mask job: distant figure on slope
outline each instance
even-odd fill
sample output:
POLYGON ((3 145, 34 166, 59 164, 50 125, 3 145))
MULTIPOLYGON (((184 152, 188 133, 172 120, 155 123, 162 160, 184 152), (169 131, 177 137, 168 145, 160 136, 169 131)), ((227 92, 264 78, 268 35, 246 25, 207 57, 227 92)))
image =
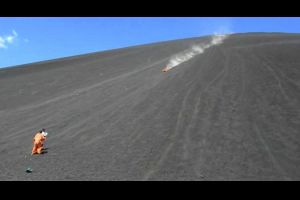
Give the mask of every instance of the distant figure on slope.
POLYGON ((171 69, 170 67, 166 66, 166 67, 162 69, 162 72, 166 72, 171 69))
POLYGON ((46 133, 45 129, 40 130, 38 133, 37 132, 33 139, 33 143, 32 154, 30 155, 37 154, 41 154, 43 149, 43 146, 47 136, 47 131, 46 133))

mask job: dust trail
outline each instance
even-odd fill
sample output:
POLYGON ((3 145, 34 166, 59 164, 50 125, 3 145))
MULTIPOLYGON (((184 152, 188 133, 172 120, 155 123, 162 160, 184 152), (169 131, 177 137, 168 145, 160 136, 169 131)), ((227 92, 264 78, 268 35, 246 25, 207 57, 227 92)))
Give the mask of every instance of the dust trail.
POLYGON ((195 56, 203 53, 206 49, 211 47, 212 46, 222 44, 223 42, 229 35, 221 34, 216 34, 212 36, 211 41, 207 44, 200 44, 194 45, 190 48, 186 50, 171 57, 171 58, 166 66, 163 70, 165 72, 171 69, 180 64, 189 60, 195 56))

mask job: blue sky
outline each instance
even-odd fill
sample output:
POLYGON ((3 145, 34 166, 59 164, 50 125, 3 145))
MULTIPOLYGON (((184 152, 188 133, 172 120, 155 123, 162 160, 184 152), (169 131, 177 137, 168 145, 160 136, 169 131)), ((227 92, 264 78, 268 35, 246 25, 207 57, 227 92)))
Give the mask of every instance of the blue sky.
POLYGON ((232 17, 150 17, 99 17, 95 18, 85 17, 18 17, 12 18, 0 17, 0 68, 5 67, 28 63, 93 52, 161 41, 178 39, 212 34, 215 32, 229 32, 233 33, 246 32, 277 32, 300 33, 300 18, 286 18, 274 17, 262 18, 258 17, 254 18, 232 17))

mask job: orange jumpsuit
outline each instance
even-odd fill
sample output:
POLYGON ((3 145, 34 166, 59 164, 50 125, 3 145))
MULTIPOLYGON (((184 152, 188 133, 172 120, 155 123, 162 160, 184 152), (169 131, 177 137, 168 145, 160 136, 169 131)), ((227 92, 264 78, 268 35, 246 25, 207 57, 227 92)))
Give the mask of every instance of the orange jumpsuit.
POLYGON ((43 136, 42 133, 37 133, 34 138, 33 141, 32 155, 37 153, 40 154, 42 153, 43 145, 43 144, 46 139, 47 138, 43 136))

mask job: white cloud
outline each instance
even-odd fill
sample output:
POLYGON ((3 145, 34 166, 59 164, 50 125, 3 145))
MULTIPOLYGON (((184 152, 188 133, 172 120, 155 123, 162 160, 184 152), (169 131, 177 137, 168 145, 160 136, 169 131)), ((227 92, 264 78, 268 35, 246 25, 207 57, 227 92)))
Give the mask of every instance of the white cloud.
POLYGON ((5 44, 5 40, 0 36, 0 48, 7 48, 5 44))
POLYGON ((6 39, 7 43, 11 43, 9 44, 13 43, 14 37, 12 36, 7 36, 6 39))
POLYGON ((14 36, 17 37, 18 35, 16 31, 14 30, 12 31, 14 36))
POLYGON ((17 32, 14 30, 12 30, 12 34, 4 36, 0 36, 0 48, 7 48, 8 43, 9 44, 13 44, 15 40, 18 36, 17 32))

